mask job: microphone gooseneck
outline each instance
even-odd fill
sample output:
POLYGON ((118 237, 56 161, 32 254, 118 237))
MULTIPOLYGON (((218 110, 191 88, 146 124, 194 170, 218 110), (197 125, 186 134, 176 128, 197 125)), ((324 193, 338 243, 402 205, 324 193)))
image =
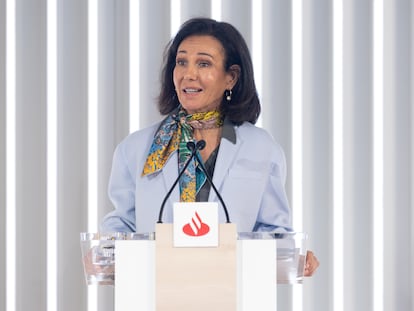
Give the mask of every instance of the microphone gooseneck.
POLYGON ((212 180, 202 161, 199 157, 197 153, 197 150, 202 150, 206 146, 206 142, 204 140, 200 140, 195 145, 194 142, 189 142, 188 141, 187 146, 190 150, 194 152, 194 156, 204 174, 205 174, 208 181, 211 186, 216 194, 222 206, 225 213, 226 221, 226 223, 231 223, 230 220, 228 210, 220 194, 212 180), (191 146, 188 144, 192 143, 191 146))
POLYGON ((187 142, 187 148, 192 152, 190 157, 185 164, 182 170, 179 174, 177 178, 165 196, 160 208, 159 215, 157 223, 163 223, 162 220, 163 213, 165 206, 166 202, 170 196, 173 190, 179 181, 181 177, 184 173, 191 161, 194 157, 196 154, 198 150, 202 150, 205 146, 205 141, 203 141, 204 143, 197 142, 197 144, 192 141, 188 141, 190 142, 187 142))

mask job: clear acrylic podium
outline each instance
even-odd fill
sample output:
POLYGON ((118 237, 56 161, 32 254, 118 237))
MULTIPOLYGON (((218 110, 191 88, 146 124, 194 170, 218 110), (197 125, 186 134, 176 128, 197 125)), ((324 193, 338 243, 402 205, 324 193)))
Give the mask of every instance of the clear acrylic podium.
POLYGON ((115 240, 115 311, 177 311, 195 310, 202 311, 221 310, 226 311, 277 310, 277 284, 301 283, 306 251, 302 241, 307 237, 302 233, 298 242, 298 233, 237 233, 235 224, 220 224, 219 248, 173 248, 172 243, 172 224, 157 224, 156 234, 135 234, 133 238, 126 240, 115 240))

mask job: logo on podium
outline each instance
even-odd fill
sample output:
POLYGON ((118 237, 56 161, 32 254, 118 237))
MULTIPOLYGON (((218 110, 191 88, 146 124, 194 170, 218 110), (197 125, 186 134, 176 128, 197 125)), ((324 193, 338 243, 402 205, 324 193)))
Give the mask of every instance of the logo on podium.
POLYGON ((209 233, 210 229, 209 225, 203 222, 201 218, 197 212, 194 213, 196 214, 192 217, 191 222, 190 222, 183 226, 183 232, 188 235, 191 236, 202 236, 209 233))
POLYGON ((174 247, 218 247, 218 203, 212 202, 184 202, 182 203, 174 203, 174 247))

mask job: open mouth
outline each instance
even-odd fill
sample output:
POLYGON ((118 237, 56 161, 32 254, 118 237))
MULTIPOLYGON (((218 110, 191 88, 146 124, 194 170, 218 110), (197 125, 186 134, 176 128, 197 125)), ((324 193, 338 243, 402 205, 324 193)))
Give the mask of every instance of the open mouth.
POLYGON ((182 90, 184 91, 182 92, 189 94, 193 94, 198 93, 202 91, 202 89, 194 88, 186 88, 182 90))

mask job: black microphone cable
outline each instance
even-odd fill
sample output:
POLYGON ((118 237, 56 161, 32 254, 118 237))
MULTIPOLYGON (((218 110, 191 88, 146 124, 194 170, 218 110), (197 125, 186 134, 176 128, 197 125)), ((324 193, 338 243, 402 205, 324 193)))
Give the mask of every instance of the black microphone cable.
POLYGON ((191 161, 194 157, 196 154, 198 150, 202 150, 205 146, 205 142, 200 144, 198 141, 196 145, 193 141, 189 141, 187 144, 187 148, 191 151, 192 151, 190 158, 188 160, 185 164, 182 170, 179 174, 177 178, 165 196, 160 208, 159 215, 157 223, 163 223, 162 220, 163 213, 167 199, 169 198, 173 190, 179 181, 181 177, 184 173, 191 161))
POLYGON ((202 150, 206 146, 206 142, 204 140, 200 140, 195 144, 191 141, 187 143, 187 148, 192 151, 193 151, 194 156, 204 174, 205 174, 208 181, 211 186, 219 199, 225 213, 226 221, 226 223, 231 223, 230 220, 228 210, 225 204, 223 199, 212 180, 212 179, 206 169, 202 161, 199 157, 197 153, 198 150, 202 150))

